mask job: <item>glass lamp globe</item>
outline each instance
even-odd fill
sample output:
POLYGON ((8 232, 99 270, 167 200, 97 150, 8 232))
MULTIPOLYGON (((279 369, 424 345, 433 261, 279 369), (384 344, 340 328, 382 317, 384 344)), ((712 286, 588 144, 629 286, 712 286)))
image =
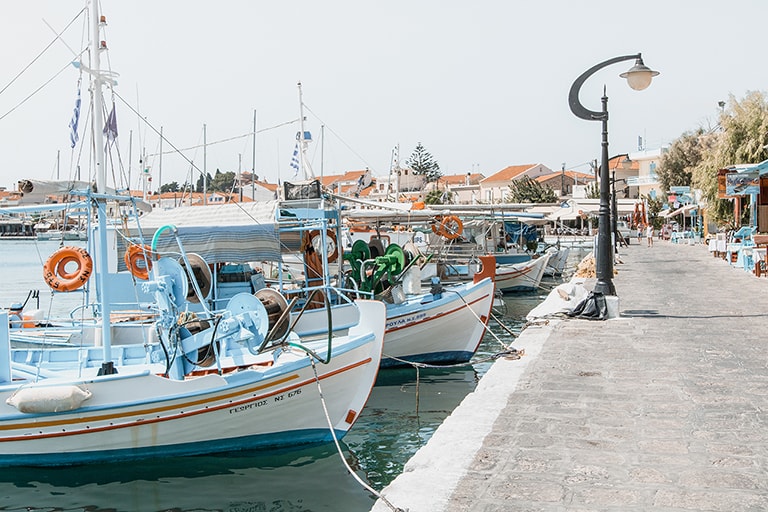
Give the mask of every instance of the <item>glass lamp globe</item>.
POLYGON ((620 74, 620 77, 626 78, 629 85, 633 90, 643 90, 649 86, 653 77, 659 75, 659 72, 651 69, 644 65, 642 59, 637 59, 635 65, 628 71, 620 74))

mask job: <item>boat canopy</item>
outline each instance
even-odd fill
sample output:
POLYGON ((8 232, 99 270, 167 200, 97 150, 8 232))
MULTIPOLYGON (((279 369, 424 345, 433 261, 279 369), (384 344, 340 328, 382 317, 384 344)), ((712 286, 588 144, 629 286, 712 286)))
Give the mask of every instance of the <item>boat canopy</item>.
POLYGON ((539 235, 537 227, 529 224, 523 223, 505 221, 504 226, 506 234, 510 236, 512 243, 516 244, 520 243, 520 239, 522 238, 526 241, 533 241, 538 239, 539 235))
MULTIPOLYGON (((136 242, 139 237, 139 225, 146 244, 151 240, 158 229, 168 226, 175 226, 184 242, 184 250, 202 256, 208 263, 227 262, 281 261, 281 247, 276 213, 279 202, 275 202, 245 203, 205 206, 180 207, 169 210, 156 210, 139 218, 128 224, 129 234, 136 242)), ((156 238, 156 251, 173 253, 180 251, 175 238, 169 230, 156 238)))

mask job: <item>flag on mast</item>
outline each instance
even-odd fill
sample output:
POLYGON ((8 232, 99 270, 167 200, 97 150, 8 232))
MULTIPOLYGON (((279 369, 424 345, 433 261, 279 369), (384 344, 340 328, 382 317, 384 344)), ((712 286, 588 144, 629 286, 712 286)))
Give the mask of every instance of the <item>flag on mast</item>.
POLYGON ((112 110, 108 116, 107 121, 103 130, 103 134, 107 139, 105 150, 112 144, 117 137, 117 129, 116 112, 114 103, 113 102, 112 110))
POLYGON ((79 118, 81 105, 81 84, 78 79, 78 84, 77 95, 74 109, 72 117, 69 123, 70 133, 70 138, 71 148, 74 148, 79 140, 78 129, 79 118))
POLYGON ((294 169, 294 178, 297 177, 300 168, 299 157, 299 144, 297 141, 291 160, 290 167, 294 169))

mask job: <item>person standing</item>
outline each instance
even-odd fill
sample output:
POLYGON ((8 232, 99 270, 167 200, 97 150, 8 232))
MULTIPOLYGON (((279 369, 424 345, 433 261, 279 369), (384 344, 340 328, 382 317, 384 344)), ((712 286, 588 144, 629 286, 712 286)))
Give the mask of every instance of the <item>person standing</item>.
POLYGON ((642 224, 638 223, 637 228, 637 238, 638 244, 641 244, 643 231, 643 227, 642 224))
POLYGON ((653 237, 654 231, 653 227, 651 223, 648 223, 646 230, 647 244, 648 248, 653 246, 653 237))

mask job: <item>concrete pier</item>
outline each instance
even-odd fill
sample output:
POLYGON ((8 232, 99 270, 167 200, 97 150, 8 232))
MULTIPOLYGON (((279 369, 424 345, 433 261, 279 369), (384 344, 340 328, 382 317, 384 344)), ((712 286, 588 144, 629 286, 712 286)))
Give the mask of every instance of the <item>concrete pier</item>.
MULTIPOLYGON (((408 512, 585 511, 768 511, 768 277, 759 278, 710 255, 704 245, 676 245, 656 240, 652 248, 636 244, 621 249, 616 280, 620 317, 605 321, 568 319, 526 329, 514 345, 526 351, 522 360, 497 360, 480 383, 406 465, 403 473, 382 492, 392 505, 408 512)), ((372 511, 386 511, 390 508, 379 499, 372 511)))

